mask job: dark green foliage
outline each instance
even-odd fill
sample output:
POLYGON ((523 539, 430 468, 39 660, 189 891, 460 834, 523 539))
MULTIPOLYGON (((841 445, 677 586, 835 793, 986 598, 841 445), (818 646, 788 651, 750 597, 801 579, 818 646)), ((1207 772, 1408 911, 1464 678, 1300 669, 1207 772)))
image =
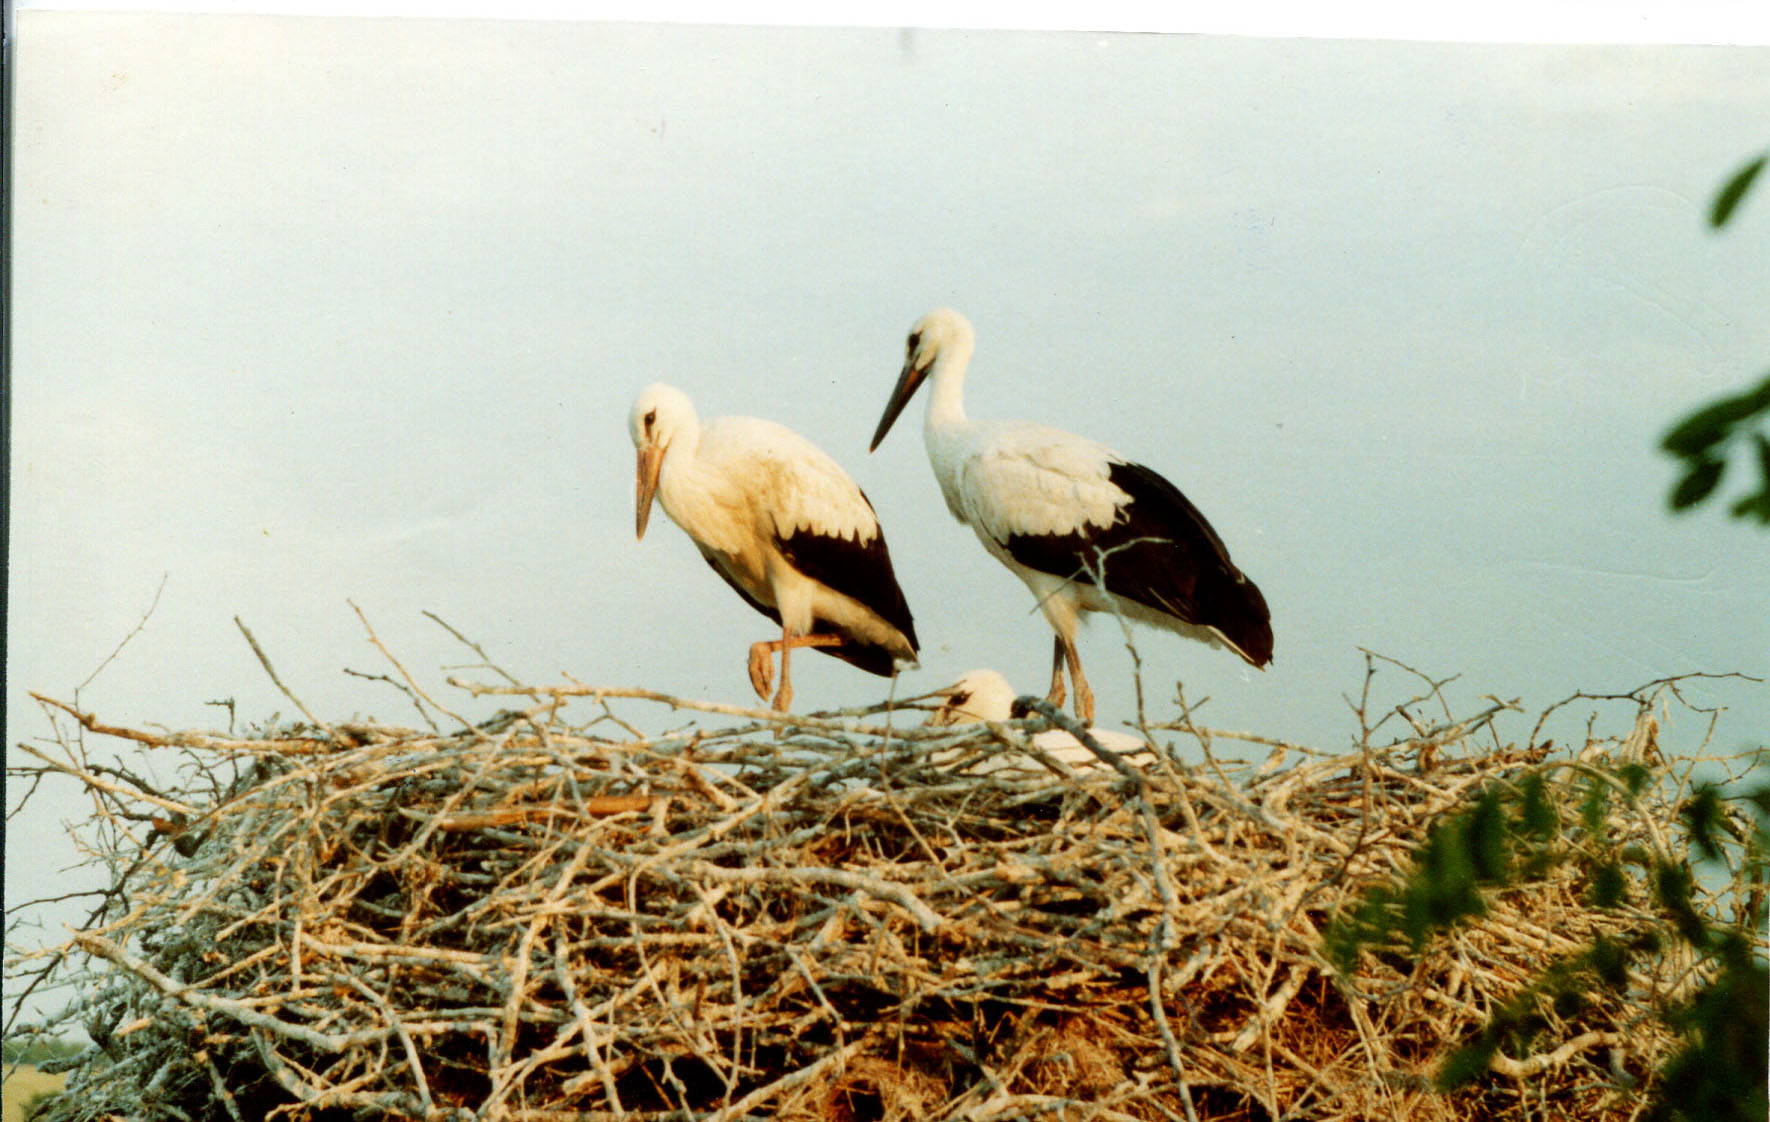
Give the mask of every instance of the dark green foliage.
POLYGON ((1437 1085, 1443 1088, 1450 1088, 1464 1085, 1479 1078, 1486 1072, 1494 1054, 1499 1049, 1500 1035, 1494 1029, 1494 1023, 1490 1022, 1478 1035, 1476 1040, 1452 1053, 1441 1066, 1436 1078, 1437 1085))
POLYGON ((1402 895, 1408 941, 1417 954, 1434 930, 1450 926, 1462 919, 1482 915, 1487 908, 1478 887, 1498 883, 1506 874, 1504 822, 1497 814, 1497 801, 1490 792, 1471 810, 1433 829, 1417 857, 1417 875, 1409 879, 1402 895))
POLYGON ((1721 800, 1713 785, 1703 785, 1682 807, 1680 813, 1693 843, 1705 860, 1716 860, 1723 856, 1715 835, 1723 820, 1721 800))
POLYGON ((1745 495, 1736 501, 1730 510, 1733 516, 1739 518, 1754 518, 1762 523, 1770 524, 1770 438, 1760 431, 1752 434, 1758 453, 1760 471, 1767 484, 1756 493, 1745 495))
POLYGON ((1578 1017, 1594 1002, 1601 991, 1626 992, 1628 967, 1632 954, 1649 952, 1647 946, 1630 946, 1600 935, 1587 950, 1549 966, 1542 976, 1499 1007, 1472 1040, 1449 1055, 1440 1066, 1434 1081, 1441 1090, 1450 1090, 1483 1077, 1496 1051, 1502 1047, 1514 1055, 1531 1052, 1534 1037, 1550 1026, 1543 1010, 1551 1010, 1555 1017, 1568 1021, 1578 1017))
POLYGON ((1674 865, 1660 864, 1655 871, 1655 886, 1657 899, 1683 939, 1700 950, 1708 946, 1708 931, 1704 920, 1696 910, 1691 898, 1694 881, 1688 865, 1674 865))
POLYGON ((1475 806, 1433 827, 1416 854, 1414 872, 1401 886, 1375 885, 1351 913, 1337 918, 1324 935, 1327 957, 1344 974, 1355 968, 1358 953, 1367 945, 1387 946, 1403 935, 1411 954, 1417 955, 1436 932, 1488 910, 1480 888, 1502 886, 1510 877, 1509 829, 1502 794, 1495 788, 1478 799, 1475 806))
POLYGON ((1688 458, 1701 456, 1728 438, 1733 428, 1770 406, 1770 379, 1763 383, 1740 393, 1718 399, 1689 415, 1662 438, 1662 449, 1673 454, 1688 458))
POLYGON ((1547 1024, 1539 1008, 1544 995, 1560 1016, 1576 1015, 1576 1011, 1563 1002, 1583 1000, 1569 984, 1571 971, 1557 966, 1536 985, 1518 994, 1497 1009, 1473 1040, 1451 1053, 1440 1066, 1433 1082, 1442 1090, 1451 1090, 1475 1081, 1484 1075, 1496 1051, 1503 1048, 1515 1054, 1530 1051, 1533 1039, 1547 1024))
POLYGON ((1599 982, 1609 990, 1620 992, 1626 989, 1627 977, 1628 949, 1606 936, 1600 936, 1595 940, 1588 956, 1588 964, 1599 982))
POLYGON ((1603 823, 1608 810, 1608 790, 1605 784, 1592 778, 1588 783, 1587 795, 1581 804, 1581 826, 1588 835, 1598 834, 1602 829, 1603 823))
POLYGON ((1661 449, 1681 461, 1682 475, 1668 500, 1673 511, 1684 511, 1708 499, 1717 489, 1735 446, 1749 444, 1756 454, 1753 458, 1761 478, 1761 486, 1734 503, 1730 511, 1735 517, 1752 518, 1770 525, 1770 441, 1760 427, 1770 415, 1770 376, 1739 393, 1717 399, 1683 419, 1661 439, 1661 449))
POLYGON ((1616 774, 1623 782, 1627 793, 1631 798, 1641 794, 1652 775, 1647 767, 1639 763, 1627 763, 1617 769, 1616 774))
POLYGON ((1770 1012, 1767 1008, 1770 974, 1763 961, 1754 957, 1748 942, 1736 936, 1725 941, 1720 953, 1723 965, 1720 973, 1687 1004, 1670 1012, 1668 1019, 1689 1041, 1666 1065, 1661 1073, 1662 1089, 1647 1117, 1652 1122, 1715 1120, 1722 1122, 1763 1122, 1770 1110, 1766 1095, 1766 1041, 1770 1036, 1770 1012))
POLYGON ((1626 902, 1627 894, 1627 880, 1619 864, 1611 861, 1597 861, 1590 866, 1588 872, 1589 877, 1588 896, 1595 907, 1608 909, 1617 907, 1626 902))
POLYGON ((1555 805, 1547 796, 1545 779, 1540 772, 1532 772, 1523 777, 1519 784, 1521 807, 1519 826, 1520 833, 1526 840, 1539 843, 1544 842, 1555 836, 1560 828, 1560 820, 1555 805))
POLYGON ((1651 912, 1622 931, 1598 936, 1583 951, 1565 956, 1493 1011, 1483 1028, 1444 1059, 1434 1081, 1444 1091, 1483 1079, 1497 1051, 1522 1056, 1554 1020, 1568 1022, 1629 992, 1629 968, 1661 955, 1672 943, 1686 943, 1702 956, 1713 979, 1686 1002, 1660 1009, 1665 1024, 1684 1038, 1684 1046, 1657 1077, 1650 1119, 1765 1119, 1767 974, 1753 937, 1762 923, 1762 908, 1728 922, 1705 912, 1698 901, 1694 863, 1717 863, 1722 873, 1763 886, 1770 843, 1770 786, 1739 795, 1700 785, 1680 808, 1689 860, 1673 860, 1606 841, 1614 803, 1641 794, 1653 778, 1647 768, 1631 764, 1607 772, 1585 769, 1563 778, 1553 766, 1527 772, 1510 785, 1493 785, 1430 830, 1405 878, 1369 887, 1352 907, 1331 921, 1324 935, 1324 954, 1343 975, 1351 975, 1363 951, 1420 956, 1433 938, 1486 911, 1487 892, 1526 888, 1560 870, 1577 869, 1587 901, 1611 912, 1630 904, 1651 912), (1564 822, 1555 808, 1577 803, 1577 821, 1564 822), (1632 891, 1631 867, 1645 880, 1645 897, 1632 891), (1741 820, 1755 820, 1755 829, 1741 830, 1741 820))
POLYGON ((1695 505, 1708 497, 1719 484, 1725 467, 1725 461, 1705 456, 1697 459, 1687 467, 1686 473, 1674 488, 1669 502, 1673 510, 1681 511, 1695 505))
MULTIPOLYGON (((1680 461, 1680 476, 1667 500, 1673 512, 1685 512, 1710 498, 1716 491, 1737 446, 1748 445, 1755 449, 1760 480, 1758 487, 1735 500, 1728 509, 1732 516, 1770 526, 1770 440, 1763 427, 1770 422, 1770 377, 1756 386, 1712 401, 1681 420, 1661 439, 1662 450, 1680 461)), ((1769 159, 1770 153, 1754 159, 1736 172, 1716 195, 1710 211, 1710 224, 1718 228, 1729 220, 1769 159)))
POLYGON ((1763 169, 1770 154, 1760 156, 1744 165, 1724 186, 1713 201, 1710 214, 1710 224, 1717 229, 1728 221, 1757 176, 1763 169))
POLYGON ((1473 856, 1476 881, 1483 884, 1504 884, 1509 880, 1510 852, 1508 823, 1500 791, 1497 787, 1488 789, 1477 802, 1466 827, 1468 847, 1473 856))

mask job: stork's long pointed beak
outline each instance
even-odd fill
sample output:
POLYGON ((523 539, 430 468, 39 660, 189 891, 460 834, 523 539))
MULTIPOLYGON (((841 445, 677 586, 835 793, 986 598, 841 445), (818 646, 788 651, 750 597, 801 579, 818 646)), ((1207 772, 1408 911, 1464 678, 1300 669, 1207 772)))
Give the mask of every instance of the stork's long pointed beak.
POLYGON ((954 685, 935 691, 935 696, 944 697, 945 701, 929 715, 924 724, 931 727, 943 727, 967 723, 976 719, 961 709, 970 698, 970 690, 956 683, 954 685))
POLYGON ((925 379, 927 374, 927 367, 917 367, 913 354, 905 363, 879 422, 869 448, 869 452, 876 450, 910 399, 925 379))
POLYGON ((664 449, 659 446, 648 446, 639 450, 637 460, 636 505, 636 538, 642 540, 646 529, 660 474, 664 449))

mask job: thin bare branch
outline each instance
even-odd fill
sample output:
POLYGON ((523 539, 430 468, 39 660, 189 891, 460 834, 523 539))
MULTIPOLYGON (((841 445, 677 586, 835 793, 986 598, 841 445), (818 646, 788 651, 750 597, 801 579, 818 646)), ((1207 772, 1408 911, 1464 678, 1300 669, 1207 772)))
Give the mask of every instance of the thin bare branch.
POLYGON ((281 680, 266 654, 250 630, 236 614, 234 621, 272 681, 283 694, 302 712, 311 726, 324 730, 331 736, 330 727, 316 717, 289 689, 281 680))

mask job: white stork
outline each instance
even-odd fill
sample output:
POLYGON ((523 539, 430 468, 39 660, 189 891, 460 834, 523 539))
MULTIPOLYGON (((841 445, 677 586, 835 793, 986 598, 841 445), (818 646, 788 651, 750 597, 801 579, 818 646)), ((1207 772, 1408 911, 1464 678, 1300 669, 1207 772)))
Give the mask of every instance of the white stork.
POLYGON ((921 383, 933 381, 923 432, 930 463, 951 514, 974 530, 985 549, 1025 582, 1056 633, 1049 700, 1063 704, 1065 663, 1075 688, 1075 712, 1085 724, 1093 719, 1093 697, 1082 671, 1075 636, 1083 612, 1108 611, 1231 650, 1258 669, 1270 663, 1273 643, 1268 606, 1258 588, 1231 562, 1228 551, 1205 517, 1167 479, 1095 442, 1044 425, 1021 421, 970 421, 964 413, 962 383, 974 346, 973 326, 958 312, 942 308, 923 317, 908 335, 906 361, 871 442, 875 450, 921 383))
POLYGON ((748 661, 751 684, 765 701, 769 696, 774 651, 780 654, 780 686, 772 701, 775 709, 784 712, 792 698, 788 658, 794 647, 815 647, 871 673, 887 677, 915 665, 918 646, 909 609, 893 572, 883 533, 868 499, 836 462, 811 443, 778 423, 747 417, 722 417, 702 428, 689 397, 671 386, 651 385, 638 396, 630 413, 630 433, 637 450, 636 533, 643 539, 654 494, 672 520, 688 534, 709 564, 747 603, 781 625, 781 639, 753 643, 748 661))
MULTIPOLYGON (((946 699, 925 723, 937 727, 989 721, 1002 722, 1011 719, 1016 693, 1004 676, 991 668, 968 671, 954 684, 939 692, 946 699)), ((1094 771, 1108 765, 1070 733, 1060 729, 1048 729, 1032 735, 1032 743, 1039 749, 1077 771, 1094 771)), ((1125 757, 1134 765, 1147 767, 1151 761, 1149 745, 1141 738, 1119 731, 1091 728, 1087 731, 1102 746, 1125 757)), ((973 770, 994 772, 1021 765, 1013 755, 996 756, 973 770)))

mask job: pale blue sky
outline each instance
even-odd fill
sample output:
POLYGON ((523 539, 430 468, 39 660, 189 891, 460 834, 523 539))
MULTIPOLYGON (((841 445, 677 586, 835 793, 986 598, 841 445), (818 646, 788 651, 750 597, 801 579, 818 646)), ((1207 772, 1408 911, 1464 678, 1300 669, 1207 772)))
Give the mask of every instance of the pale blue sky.
MULTIPOLYGON (((771 626, 732 595, 667 521, 634 542, 627 404, 651 380, 681 386, 707 416, 742 411, 789 423, 838 458, 873 497, 925 646, 913 693, 989 664, 1031 692, 1048 674, 1049 632, 1026 591, 946 515, 920 445, 920 401, 876 455, 864 451, 918 315, 951 304, 977 324, 969 411, 1052 421, 1109 443, 1167 474, 1203 508, 1272 604, 1277 658, 1267 674, 1168 635, 1139 634, 1157 716, 1179 677, 1210 723, 1340 747, 1368 647, 1446 676, 1470 710, 1489 692, 1539 708, 1576 690, 1611 693, 1684 671, 1770 672, 1770 538, 1709 511, 1674 521, 1663 509, 1672 469, 1653 447, 1672 416, 1770 367, 1770 198, 1753 198, 1723 236, 1701 221, 1715 186, 1770 139, 1770 59, 1762 48, 1470 46, 1178 36, 93 15, 24 10, 18 51, 9 732, 15 742, 45 730, 25 688, 69 698, 167 584, 153 619, 80 698, 111 722, 215 726, 211 699, 233 696, 244 719, 289 711, 231 623, 244 618, 295 692, 321 715, 411 719, 403 698, 341 671, 387 672, 345 599, 355 599, 399 657, 464 712, 490 712, 440 683, 465 653, 419 612, 435 610, 529 680, 639 685, 743 704, 745 647, 771 626)), ((794 660, 798 704, 813 709, 882 699, 887 684, 828 658, 794 660)), ((1129 660, 1110 620, 1083 638, 1103 725, 1130 716, 1129 660)), ((1770 722, 1766 688, 1697 690, 1736 709, 1718 747, 1731 748, 1770 722)))

